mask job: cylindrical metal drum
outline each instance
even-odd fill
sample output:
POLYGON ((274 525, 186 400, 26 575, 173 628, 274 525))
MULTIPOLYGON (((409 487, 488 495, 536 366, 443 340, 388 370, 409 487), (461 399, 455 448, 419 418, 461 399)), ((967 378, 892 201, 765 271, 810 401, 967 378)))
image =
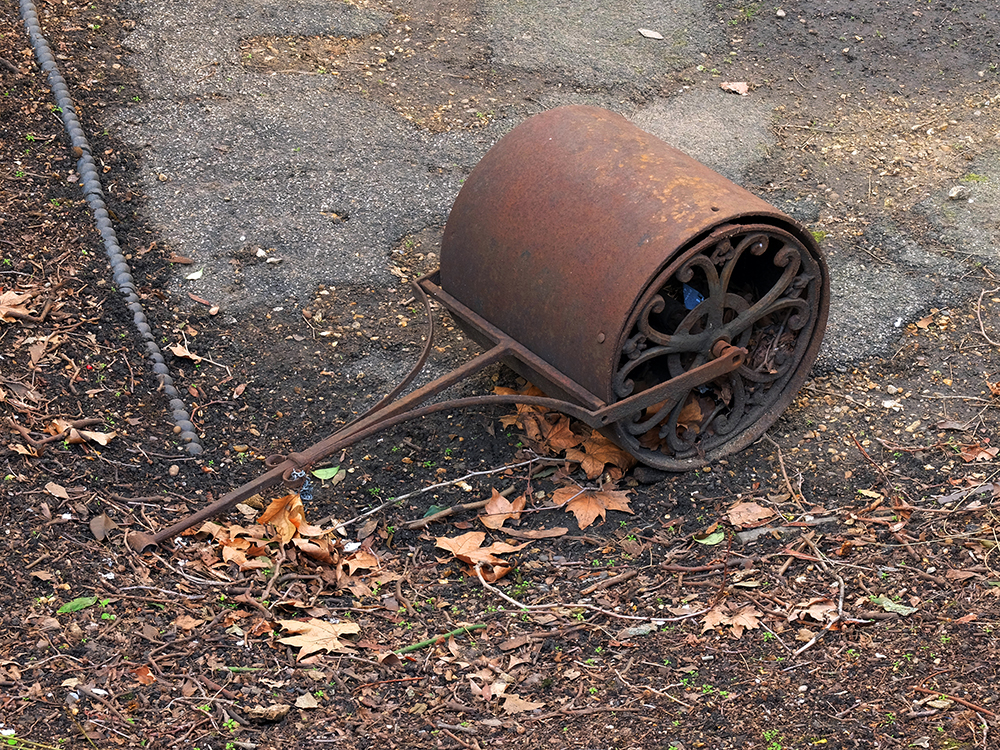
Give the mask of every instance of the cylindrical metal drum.
MULTIPOLYGON (((608 428, 610 436, 644 463, 671 471, 694 468, 748 445, 779 416, 808 375, 825 329, 829 298, 828 273, 820 250, 810 233, 782 212, 616 114, 596 107, 569 106, 532 117, 501 139, 484 157, 466 181, 452 209, 441 248, 441 288, 604 403, 611 404, 708 362, 718 341, 748 350, 740 368, 685 390, 683 395, 648 407, 608 428)), ((544 389, 560 387, 536 371, 523 373, 544 389)))

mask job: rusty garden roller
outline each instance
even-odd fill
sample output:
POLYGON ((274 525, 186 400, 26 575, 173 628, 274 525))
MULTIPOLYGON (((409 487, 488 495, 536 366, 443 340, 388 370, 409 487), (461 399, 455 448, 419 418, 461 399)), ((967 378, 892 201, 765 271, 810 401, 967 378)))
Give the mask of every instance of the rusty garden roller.
POLYGON ((426 362, 433 340, 433 316, 421 358, 403 381, 376 406, 330 436, 300 452, 267 457, 269 471, 156 534, 131 532, 128 543, 136 550, 147 550, 276 483, 298 486, 312 464, 382 430, 441 410, 526 402, 562 411, 604 432, 643 463, 672 472, 696 468, 747 446, 777 419, 806 378, 818 352, 828 313, 829 277, 821 252, 811 235, 788 216, 616 114, 595 107, 573 106, 554 109, 526 120, 498 142, 473 170, 457 197, 445 229, 438 270, 414 282, 425 305, 436 298, 486 351, 400 398, 426 362), (482 395, 428 403, 452 385, 501 360, 542 389, 547 396, 482 395))
POLYGON ((695 468, 748 446, 776 420, 808 376, 824 334, 829 304, 829 276, 821 251, 810 233, 782 212, 615 113, 595 107, 569 105, 531 117, 500 140, 479 163, 464 184, 449 216, 441 248, 439 277, 431 278, 427 291, 442 300, 474 340, 492 347, 497 328, 520 346, 505 362, 548 394, 615 417, 601 425, 605 433, 646 465, 673 471, 695 468), (628 399, 630 407, 609 412, 610 406, 628 399))

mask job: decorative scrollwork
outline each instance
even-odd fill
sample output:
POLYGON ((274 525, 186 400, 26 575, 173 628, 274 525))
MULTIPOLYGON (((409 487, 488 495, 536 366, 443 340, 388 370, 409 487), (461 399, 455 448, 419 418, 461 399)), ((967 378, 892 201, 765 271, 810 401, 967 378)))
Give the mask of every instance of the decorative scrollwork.
POLYGON ((720 378, 671 393, 664 401, 649 406, 615 427, 628 448, 646 455, 661 455, 664 467, 710 453, 763 418, 779 400, 809 347, 822 304, 824 271, 820 261, 792 235, 774 227, 733 227, 687 252, 663 272, 634 315, 612 384, 615 396, 624 398, 676 377, 713 359, 712 349, 719 340, 749 351, 741 367, 720 378))

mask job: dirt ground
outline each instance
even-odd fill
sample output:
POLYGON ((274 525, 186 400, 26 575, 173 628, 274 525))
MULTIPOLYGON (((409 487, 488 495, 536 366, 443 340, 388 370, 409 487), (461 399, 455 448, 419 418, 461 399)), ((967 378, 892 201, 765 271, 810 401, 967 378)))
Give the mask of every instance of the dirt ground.
MULTIPOLYGON (((13 6, 5 1, 0 27, 2 190, 0 212, 0 403, 3 411, 0 610, 0 731, 9 747, 275 748, 330 744, 337 747, 476 748, 987 748, 996 746, 1000 574, 991 553, 997 548, 1000 286, 989 263, 969 260, 962 268, 963 302, 900 326, 898 345, 887 358, 816 371, 785 415, 755 445, 704 470, 674 476, 631 466, 621 454, 554 416, 491 408, 441 414, 392 429, 317 466, 302 521, 293 495, 274 490, 170 546, 140 556, 124 544, 126 532, 159 530, 262 472, 267 455, 303 448, 346 422, 385 390, 362 373, 372 348, 415 359, 424 321, 404 280, 434 268, 441 227, 402 240, 393 260, 401 285, 390 292, 319 286, 305 311, 257 309, 237 329, 218 323, 206 305, 189 314, 160 291, 178 258, 136 217, 144 197, 129 190, 142 159, 98 128, 102 108, 142 96, 118 46, 129 25, 109 3, 43 3, 45 29, 88 128, 121 240, 162 347, 182 345, 204 359, 173 355, 172 373, 187 395, 206 452, 192 459, 177 440, 76 183, 73 156, 13 6), (315 529, 350 522, 340 536, 315 529), (255 522, 270 505, 271 526, 255 522)), ((997 93, 998 23, 983 3, 841 3, 806 2, 792 12, 791 35, 759 4, 719 4, 711 20, 734 33, 734 52, 623 94, 638 102, 678 84, 742 70, 789 99, 777 133, 781 156, 762 168, 757 187, 823 197, 830 208, 809 225, 834 252, 867 254, 873 263, 892 263, 855 228, 876 215, 912 223, 917 196, 969 175, 968 164, 987 153, 996 120, 948 117, 984 106, 997 93), (836 159, 885 164, 838 184, 825 182, 836 159)), ((400 65, 378 97, 395 88, 417 128, 479 128, 485 118, 513 116, 546 76, 505 86, 505 71, 489 68, 489 50, 458 42, 448 56, 432 45, 449 25, 443 6, 417 3, 396 19, 422 45, 400 46, 417 71, 465 69, 454 90, 471 105, 452 115, 454 94, 419 96, 420 79, 400 65)), ((245 53, 254 64, 315 67, 320 56, 340 63, 345 87, 361 87, 382 59, 352 40, 247 39, 245 53)), ((437 310, 446 331, 431 360, 440 371, 474 349, 437 310)), ((461 387, 468 394, 526 386, 499 366, 461 387)))

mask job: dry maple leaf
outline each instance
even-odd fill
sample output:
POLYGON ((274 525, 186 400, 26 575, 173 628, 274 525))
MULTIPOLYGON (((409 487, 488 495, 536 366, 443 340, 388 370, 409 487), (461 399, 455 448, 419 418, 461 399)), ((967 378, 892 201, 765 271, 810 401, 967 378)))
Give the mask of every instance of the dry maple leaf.
POLYGON ((340 640, 340 636, 357 634, 360 630, 359 624, 353 622, 331 623, 314 618, 305 622, 294 620, 278 620, 279 624, 286 630, 295 634, 279 639, 280 643, 300 648, 296 661, 318 651, 337 652, 349 652, 353 650, 340 640))
POLYGON ((175 356, 182 358, 189 358, 196 362, 201 362, 203 358, 200 356, 193 353, 185 346, 181 344, 178 344, 168 347, 175 356))
POLYGON ((477 518, 481 523, 488 528, 496 530, 501 528, 506 520, 511 518, 518 520, 526 505, 526 497, 522 494, 512 502, 492 488, 492 496, 484 508, 484 513, 477 518))
POLYGON ((575 515, 580 529, 583 530, 590 526, 597 518, 606 519, 606 510, 616 510, 633 513, 628 504, 628 491, 597 490, 583 489, 572 487, 563 487, 554 492, 552 498, 553 502, 557 507, 565 505, 565 509, 575 515))
POLYGON ((330 540, 323 538, 309 539, 300 537, 295 537, 291 541, 294 546, 310 557, 321 562, 332 565, 337 563, 338 557, 336 545, 331 543, 330 540))
POLYGON ((16 319, 10 314, 30 315, 31 311, 26 304, 32 298, 33 294, 19 294, 11 290, 9 290, 0 294, 0 321, 10 322, 16 319))
POLYGON ((830 599, 825 597, 813 598, 807 602, 801 602, 794 607, 788 616, 789 622, 793 622, 797 619, 801 619, 806 616, 820 623, 831 622, 839 617, 836 604, 830 599))
MULTIPOLYGON (((558 455, 566 449, 575 447, 583 442, 585 438, 573 432, 571 420, 568 416, 551 411, 546 407, 521 404, 516 404, 517 414, 504 416, 500 421, 506 427, 517 426, 524 430, 528 439, 533 443, 536 451, 544 455, 558 455)), ((521 391, 496 386, 493 391, 499 395, 512 395, 545 397, 545 392, 530 384, 525 390, 521 391)))
POLYGON ((377 570, 380 566, 380 561, 378 557, 365 548, 361 548, 345 559, 345 561, 352 576, 359 569, 377 570))
POLYGON ((458 537, 451 538, 441 537, 436 539, 435 546, 450 552, 458 559, 473 566, 478 564, 499 565, 506 565, 506 562, 495 555, 503 554, 520 550, 528 544, 512 545, 502 542, 495 542, 488 547, 481 547, 486 537, 486 532, 469 532, 458 537))
POLYGON ((692 393, 688 397, 678 416, 677 423, 677 429, 679 434, 683 434, 691 430, 695 435, 699 433, 704 416, 698 399, 696 395, 692 393))
POLYGON ((731 627, 731 633, 734 638, 739 639, 747 629, 755 629, 760 627, 759 617, 763 614, 751 605, 746 605, 737 610, 726 604, 722 604, 715 607, 707 613, 703 621, 702 633, 723 626, 731 627))
POLYGON ((731 523, 735 526, 740 527, 749 527, 759 525, 760 522, 770 518, 774 515, 774 511, 752 502, 741 502, 730 508, 727 514, 731 523))
POLYGON ((296 535, 315 537, 320 537, 325 533, 321 528, 309 525, 306 521, 304 509, 300 496, 296 493, 291 493, 285 496, 275 499, 258 519, 258 523, 263 524, 270 523, 275 527, 282 544, 286 544, 296 535))
POLYGON ((222 542, 222 560, 227 563, 235 563, 241 570, 250 570, 270 568, 274 565, 265 554, 254 556, 248 556, 249 543, 244 540, 231 540, 222 542))
POLYGON ((720 626, 727 624, 729 620, 728 614, 723 606, 716 606, 707 612, 703 620, 703 624, 702 633, 715 629, 720 626))
MULTIPOLYGON (((520 426, 523 415, 536 414, 548 411, 545 407, 522 404, 514 404, 518 412, 514 415, 503 416, 500 421, 505 427, 516 426, 520 426)), ((494 393, 498 395, 536 396, 543 397, 545 394, 535 386, 529 385, 525 390, 521 391, 499 386, 494 387, 494 393)))
POLYGON ((545 436, 546 443, 557 453, 567 449, 575 447, 584 441, 585 438, 573 432, 571 428, 571 420, 565 415, 558 415, 552 414, 557 417, 554 423, 550 422, 550 427, 545 436))
POLYGON ((746 605, 730 617, 730 624, 734 638, 740 639, 745 629, 756 629, 760 627, 759 617, 762 613, 757 610, 751 605, 746 605))
POLYGON ((503 710, 507 715, 510 715, 535 710, 545 706, 545 702, 534 702, 526 700, 515 694, 507 694, 504 701, 503 710))
POLYGON ((994 459, 1000 451, 1000 448, 994 447, 985 447, 977 445, 963 448, 960 454, 962 458, 965 462, 983 461, 988 461, 994 459))
POLYGON ((593 430, 590 437, 585 440, 579 449, 566 449, 566 458, 572 461, 579 462, 588 479, 595 479, 602 474, 606 465, 610 464, 623 470, 628 470, 636 463, 636 459, 598 431, 593 430))

